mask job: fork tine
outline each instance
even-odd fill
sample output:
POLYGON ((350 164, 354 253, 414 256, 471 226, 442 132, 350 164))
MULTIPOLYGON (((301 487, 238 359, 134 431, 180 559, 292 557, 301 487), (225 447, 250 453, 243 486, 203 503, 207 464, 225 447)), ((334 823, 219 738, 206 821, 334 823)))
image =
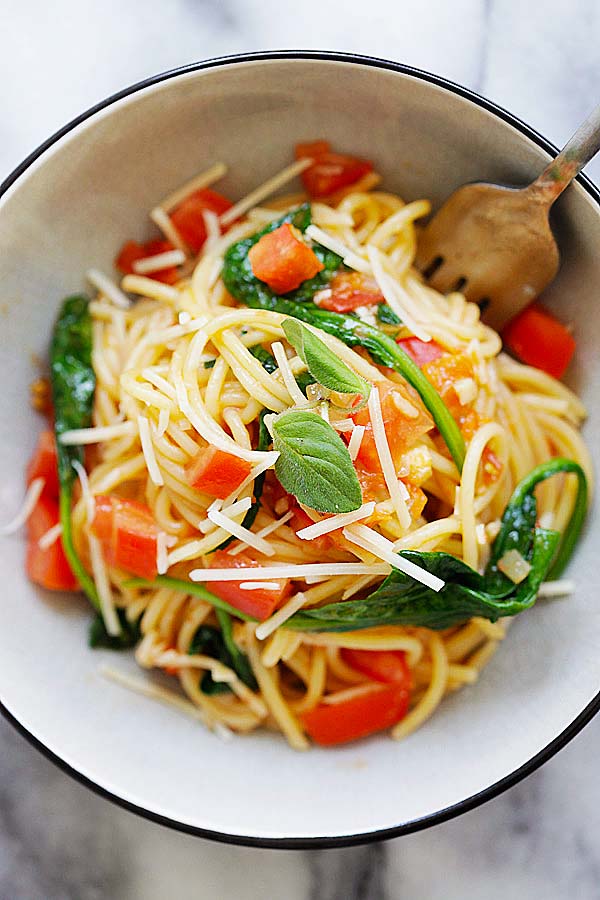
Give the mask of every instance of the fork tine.
POLYGON ((458 284, 465 279, 464 273, 459 265, 453 260, 445 259, 442 263, 427 280, 428 285, 434 289, 444 294, 449 293, 455 289, 458 284))

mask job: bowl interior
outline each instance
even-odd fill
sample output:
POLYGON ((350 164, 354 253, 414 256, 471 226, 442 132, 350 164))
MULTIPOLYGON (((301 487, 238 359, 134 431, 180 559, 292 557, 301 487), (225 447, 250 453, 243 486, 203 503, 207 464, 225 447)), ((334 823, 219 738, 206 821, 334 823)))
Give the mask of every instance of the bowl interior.
MULTIPOLYGON (((473 797, 528 762, 563 732, 593 699, 600 683, 600 621, 596 601, 600 584, 594 512, 569 574, 577 581, 577 592, 569 599, 543 603, 520 618, 478 684, 447 700, 431 721, 401 745, 381 737, 330 752, 293 753, 281 738, 266 734, 237 738, 226 745, 178 712, 122 689, 98 674, 103 663, 144 678, 128 655, 88 650, 85 640, 89 611, 83 603, 37 592, 24 578, 22 537, 0 541, 0 560, 5 585, 0 610, 0 700, 33 736, 77 771, 121 799, 186 826, 244 838, 285 839, 335 838, 406 825, 473 797)), ((477 179, 519 183, 536 174, 548 156, 514 126, 452 91, 410 75, 353 62, 289 59, 235 63, 178 75, 110 105, 67 134, 33 164, 0 201, 0 377, 3 388, 0 505, 6 519, 22 498, 23 466, 41 424, 28 407, 28 384, 36 374, 35 357, 45 357, 51 324, 61 297, 85 287, 82 275, 91 265, 107 271, 123 238, 151 236, 147 211, 175 186, 218 159, 230 166, 222 191, 237 198, 289 162, 294 141, 322 137, 342 149, 373 159, 387 186, 409 199, 428 196, 437 204, 458 184, 477 179)), ((600 375, 600 319, 594 306, 600 283, 600 214, 595 202, 579 184, 561 200, 556 218, 565 265, 547 298, 577 328, 578 352, 571 379, 593 411, 584 433, 595 456, 600 450, 600 421, 592 403, 600 375)))

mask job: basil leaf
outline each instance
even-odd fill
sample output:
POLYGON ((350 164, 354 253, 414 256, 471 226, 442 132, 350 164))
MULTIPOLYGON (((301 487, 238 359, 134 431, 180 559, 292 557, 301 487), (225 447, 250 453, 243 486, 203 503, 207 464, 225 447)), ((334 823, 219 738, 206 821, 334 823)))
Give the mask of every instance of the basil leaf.
POLYGON ((317 382, 330 390, 345 394, 357 394, 367 399, 371 389, 371 385, 352 371, 326 344, 297 319, 289 318, 283 322, 283 329, 288 341, 294 348, 317 382))
POLYGON ((382 303, 377 306, 377 311, 376 315, 379 322, 386 325, 391 325, 398 326, 402 324, 402 320, 387 303, 382 303))
POLYGON ((362 496, 360 484, 346 446, 334 429, 317 414, 309 411, 291 410, 282 414, 273 421, 273 446, 280 454, 275 466, 275 472, 283 487, 302 503, 320 512, 338 513, 351 511, 361 506, 362 496))

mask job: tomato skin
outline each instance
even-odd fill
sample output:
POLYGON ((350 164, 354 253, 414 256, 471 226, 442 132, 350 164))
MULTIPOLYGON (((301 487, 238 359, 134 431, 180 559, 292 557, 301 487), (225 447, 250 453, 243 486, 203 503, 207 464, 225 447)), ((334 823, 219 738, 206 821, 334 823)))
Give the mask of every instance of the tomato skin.
POLYGON ((139 576, 152 581, 157 575, 157 550, 158 528, 150 509, 142 503, 113 495, 98 495, 95 499, 96 505, 92 531, 102 543, 104 555, 108 564, 139 576))
MULTIPOLYGON (((245 590, 240 588, 240 582, 232 581, 211 581, 206 584, 207 589, 239 610, 262 621, 268 618, 287 597, 291 592, 291 585, 289 579, 272 579, 278 586, 277 590, 258 589, 254 590, 245 590)), ((252 568, 260 565, 244 552, 232 556, 224 550, 218 550, 212 555, 211 568, 249 568, 247 581, 252 581, 252 568)))
POLYGON ((311 278, 324 269, 324 265, 317 257, 311 248, 304 243, 299 232, 289 223, 285 223, 273 231, 266 234, 250 249, 248 256, 254 275, 269 286, 275 293, 284 294, 299 287, 303 282, 311 278))
POLYGON ((329 283, 328 287, 314 297, 314 302, 321 308, 340 313, 350 312, 360 307, 383 303, 385 300, 374 279, 359 272, 342 272, 334 276, 329 283))
POLYGON ((49 590, 76 591, 79 586, 66 558, 60 537, 49 547, 45 549, 39 548, 39 540, 42 536, 59 522, 59 508, 57 500, 43 493, 27 522, 28 542, 26 557, 26 572, 31 581, 49 590))
MULTIPOLYGON (((429 415, 415 399, 409 396, 407 391, 400 385, 386 379, 377 383, 386 435, 395 467, 399 468, 401 456, 424 434, 431 429, 433 424, 429 415), (417 417, 408 419, 394 402, 397 397, 408 400, 419 410, 417 417)), ((365 426, 365 431, 357 456, 356 469, 363 468, 370 473, 382 473, 379 457, 375 443, 369 411, 366 407, 351 415, 355 424, 365 426)))
MULTIPOLYGON (((140 260, 167 252, 175 249, 169 241, 159 240, 154 240, 141 244, 132 240, 124 244, 115 260, 115 268, 123 274, 135 274, 134 263, 140 260)), ((168 267, 148 274, 148 277, 169 284, 174 284, 179 278, 177 267, 168 267)))
POLYGON ((346 155, 331 152, 329 142, 317 141, 310 143, 296 145, 296 155, 297 159, 306 158, 313 158, 313 163, 300 176, 308 194, 313 198, 325 198, 340 189, 353 184, 372 171, 373 165, 369 161, 346 155))
POLYGON ((371 679, 379 682, 400 684, 404 686, 410 691, 411 685, 411 675, 406 659, 406 654, 402 651, 384 650, 380 651, 349 649, 343 648, 340 653, 343 659, 349 666, 366 675, 371 679))
POLYGON ((28 487, 35 478, 42 477, 45 481, 43 493, 57 501, 59 496, 59 487, 56 444, 54 433, 48 429, 40 433, 36 447, 26 469, 26 482, 28 487))
POLYGON ((237 488, 251 472, 252 467, 249 462, 212 446, 201 449, 187 467, 186 472, 189 484, 193 487, 211 496, 224 500, 237 488))
POLYGON ((403 338, 397 340, 398 345, 409 355, 415 364, 421 367, 441 357, 445 352, 442 347, 433 340, 426 342, 422 341, 418 338, 412 336, 403 338))
POLYGON ((522 362, 540 369, 555 378, 562 378, 572 358, 576 348, 575 340, 567 328, 535 301, 509 322, 502 332, 502 337, 505 344, 522 362))
POLYGON ((229 200, 219 193, 208 188, 204 188, 194 192, 181 202, 170 215, 173 224, 184 241, 194 252, 198 253, 206 241, 207 235, 206 227, 202 211, 214 212, 219 217, 234 205, 229 200))
POLYGON ((301 720, 309 736, 320 746, 332 746, 349 742, 391 727, 402 719, 408 710, 411 692, 402 684, 385 684, 374 683, 368 691, 339 703, 331 704, 322 703, 316 707, 302 714, 301 720))

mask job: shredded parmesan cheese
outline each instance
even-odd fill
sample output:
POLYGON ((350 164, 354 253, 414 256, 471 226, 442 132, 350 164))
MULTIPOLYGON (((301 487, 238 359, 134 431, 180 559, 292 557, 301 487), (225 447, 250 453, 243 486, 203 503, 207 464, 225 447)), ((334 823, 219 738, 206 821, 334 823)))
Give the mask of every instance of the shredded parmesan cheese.
POLYGON ((128 298, 112 280, 96 269, 90 269, 86 274, 87 279, 98 291, 102 295, 116 306, 122 309, 127 309, 131 306, 128 298))
POLYGON ((382 414, 379 393, 377 387, 373 387, 370 393, 368 405, 372 426, 373 436, 386 484, 400 524, 404 529, 408 529, 411 523, 411 516, 401 491, 400 484, 397 477, 388 442, 382 414))
POLYGON ((557 580, 559 581, 547 582, 543 582, 540 586, 538 592, 538 597, 543 598, 550 598, 566 596, 573 594, 575 590, 575 583, 570 580, 557 580))
MULTIPOLYGON (((258 531, 255 536, 263 538, 275 531, 282 525, 286 523, 293 515, 293 511, 289 511, 284 515, 258 531)), ((235 556, 242 552, 248 545, 243 542, 229 551, 231 556, 235 556)))
POLYGON ((186 256, 181 250, 175 249, 134 261, 132 266, 135 274, 142 275, 181 265, 186 261, 186 256))
POLYGON ((271 544, 262 538, 260 538, 242 525, 235 522, 226 515, 216 510, 208 510, 207 516, 216 525, 222 528, 230 534, 244 542, 266 556, 273 556, 275 551, 271 544))
POLYGON ((62 433, 59 437, 59 441, 62 445, 69 446, 74 446, 104 442, 135 434, 136 430, 135 422, 127 421, 113 425, 68 430, 62 433))
POLYGON ((279 451, 268 451, 265 455, 264 459, 254 467, 248 476, 244 480, 224 501, 224 506, 230 503, 251 484, 252 484, 257 477, 264 472, 275 465, 275 463, 279 457, 279 451))
POLYGON ((331 235, 315 225, 310 225, 306 230, 306 234, 310 239, 332 251, 342 257, 344 263, 349 267, 365 274, 372 274, 372 270, 370 264, 365 260, 345 245, 338 238, 331 235))
POLYGON ((419 339, 426 342, 431 341, 431 336, 413 317, 406 309, 399 299, 397 285, 393 277, 384 270, 384 257, 380 250, 371 245, 367 249, 375 278, 387 303, 400 318, 406 327, 419 339))
POLYGON ((221 162, 217 162, 206 170, 198 174, 174 191, 161 201, 159 206, 165 213, 169 213, 175 209, 180 203, 193 193, 209 186, 226 175, 227 171, 227 166, 221 162))
POLYGON ((43 534, 38 541, 38 545, 41 550, 47 550, 59 539, 62 533, 62 524, 59 522, 43 534))
POLYGON ((358 455, 366 428, 365 426, 360 425, 356 425, 353 429, 348 445, 348 451, 352 461, 356 460, 358 455))
POLYGON ((231 208, 221 215, 220 220, 222 226, 226 226, 238 218, 297 176, 312 164, 312 159, 302 159, 290 165, 265 182, 239 201, 231 208))
POLYGON ((158 465, 152 441, 149 419, 142 415, 138 415, 138 424, 141 446, 150 478, 155 485, 160 486, 164 485, 164 480, 158 465))
POLYGON ((33 480, 28 488, 21 508, 11 521, 0 529, 0 535, 7 536, 16 532, 26 523, 36 506, 45 485, 45 479, 40 477, 33 480))
POLYGON ((296 532, 297 536, 304 540, 311 540, 335 530, 341 528, 368 517, 372 514, 375 508, 375 502, 371 501, 363 505, 356 510, 346 513, 337 514, 306 527, 296 532))
MULTIPOLYGON (((314 576, 383 575, 389 575, 389 565, 367 565, 363 563, 342 563, 284 564, 280 565, 251 567, 252 577, 258 579, 284 579, 301 580, 306 576, 314 576)), ((195 582, 228 581, 243 581, 248 580, 249 568, 227 569, 212 568, 214 569, 193 569, 189 575, 190 579, 195 582)))
POLYGON ((150 218, 163 233, 166 238, 178 249, 187 254, 188 250, 187 246, 170 218, 162 207, 158 206, 150 212, 150 218))
POLYGON ((369 527, 362 525, 353 525, 344 529, 343 534, 349 541, 364 549, 435 591, 439 592, 444 586, 445 582, 421 567, 404 558, 393 550, 393 544, 388 540, 369 527))
POLYGON ((261 581, 246 581, 239 584, 240 589, 245 590, 279 590, 280 586, 277 582, 261 581))
POLYGON ((257 626, 255 631, 256 637, 260 640, 264 640, 271 634, 303 606, 306 601, 305 595, 301 592, 299 592, 289 600, 271 617, 257 626))

